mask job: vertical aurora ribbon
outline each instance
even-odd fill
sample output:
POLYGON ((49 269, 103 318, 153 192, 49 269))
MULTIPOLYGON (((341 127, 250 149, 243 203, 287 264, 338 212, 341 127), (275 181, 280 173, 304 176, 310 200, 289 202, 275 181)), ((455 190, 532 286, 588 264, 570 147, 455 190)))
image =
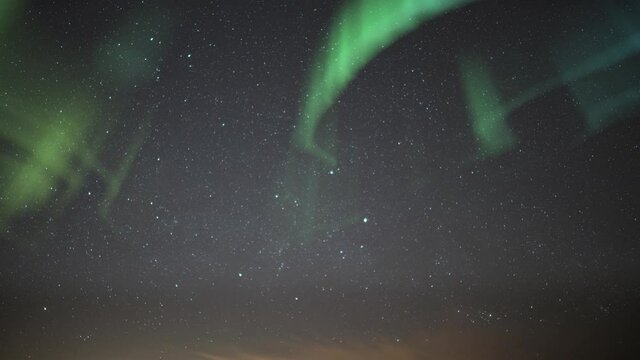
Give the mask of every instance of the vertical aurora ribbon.
POLYGON ((304 96, 302 113, 295 131, 293 140, 296 147, 320 160, 325 164, 332 167, 336 166, 338 160, 331 153, 316 143, 315 135, 321 120, 340 94, 364 66, 385 48, 426 21, 434 18, 458 7, 470 3, 475 0, 353 0, 345 3, 330 26, 327 41, 316 53, 307 89, 304 96))

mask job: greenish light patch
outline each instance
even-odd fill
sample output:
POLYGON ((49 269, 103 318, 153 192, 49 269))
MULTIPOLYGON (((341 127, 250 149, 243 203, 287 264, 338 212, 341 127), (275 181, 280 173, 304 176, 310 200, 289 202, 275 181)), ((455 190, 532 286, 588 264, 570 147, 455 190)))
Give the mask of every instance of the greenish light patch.
MULTIPOLYGON (((102 177, 106 190, 104 199, 100 205, 99 213, 105 221, 110 209, 131 169, 144 142, 146 131, 141 131, 130 143, 122 161, 118 165, 108 169, 100 159, 104 135, 95 136, 91 133, 99 128, 89 102, 78 101, 51 107, 64 110, 53 111, 44 109, 15 107, 16 111, 0 112, 0 142, 3 146, 0 158, 0 168, 3 176, 0 176, 0 227, 4 225, 13 218, 25 212, 34 212, 55 201, 62 204, 74 199, 82 189, 87 175, 92 172, 102 177)), ((98 131, 101 135, 106 132, 98 131)))
MULTIPOLYGON (((321 220, 328 219, 326 207, 322 199, 326 197, 322 193, 327 190, 325 183, 321 180, 326 172, 326 162, 310 162, 302 155, 291 151, 286 165, 285 176, 283 183, 282 196, 277 199, 285 211, 282 220, 287 233, 280 236, 289 240, 287 246, 293 244, 307 244, 327 226, 321 220)), ((337 121, 335 117, 331 116, 320 127, 318 137, 323 148, 330 149, 335 148, 336 138, 335 124, 337 121)))
POLYGON ((99 46, 97 56, 97 68, 107 82, 113 83, 113 85, 126 87, 135 85, 142 81, 147 81, 156 76, 160 66, 162 52, 168 40, 171 27, 168 16, 156 9, 151 10, 146 7, 127 16, 114 35, 110 37, 108 41, 99 46))
POLYGON ((113 204, 120 193, 123 183, 128 176, 141 149, 144 143, 147 133, 146 127, 144 127, 131 142, 127 151, 118 169, 112 172, 106 172, 106 170, 101 170, 100 172, 105 179, 106 185, 106 193, 99 211, 100 215, 105 222, 108 218, 109 212, 113 204))
MULTIPOLYGON (((93 89, 89 95, 84 83, 89 80, 80 73, 53 73, 47 58, 28 56, 33 47, 47 53, 45 44, 29 43, 23 44, 18 36, 1 37, 7 42, 0 60, 0 227, 2 230, 18 217, 25 214, 47 213, 78 198, 89 174, 98 175, 105 190, 105 196, 98 209, 104 220, 131 170, 144 141, 144 132, 131 136, 128 131, 120 134, 122 141, 114 141, 114 130, 120 128, 116 113, 103 114, 93 89), (117 154, 118 149, 122 149, 122 160, 117 156, 109 157, 104 147, 111 144, 115 150, 109 154, 117 154), (66 83, 59 82, 62 77, 68 79, 66 83), (29 72, 21 71, 24 66, 29 72)), ((124 93, 139 81, 147 80, 156 69, 165 40, 167 17, 163 17, 157 10, 128 17, 130 27, 123 27, 115 34, 123 34, 112 44, 122 52, 99 58, 96 68, 90 69, 91 73, 100 75, 102 89, 124 93)), ((0 20, 5 19, 10 8, 15 16, 16 6, 25 2, 16 0, 0 1, 0 20)), ((4 22, 0 22, 0 30, 4 29, 4 22)))
POLYGON ((495 87, 486 65, 476 59, 462 61, 461 70, 467 104, 470 112, 473 132, 478 142, 481 156, 495 156, 509 150, 517 144, 517 138, 512 133, 507 122, 507 111, 501 103, 500 95, 495 87))
POLYGON ((441 15, 455 8, 469 3, 474 0, 400 0, 396 1, 380 0, 353 0, 345 3, 330 26, 327 41, 316 54, 304 98, 303 110, 294 134, 293 143, 298 149, 315 157, 331 167, 337 166, 337 158, 316 142, 316 132, 323 117, 336 100, 340 94, 364 66, 385 48, 424 22, 441 15))
POLYGON ((67 192, 77 191, 79 174, 85 173, 84 169, 75 169, 72 165, 77 154, 84 150, 82 145, 92 118, 89 112, 83 111, 79 105, 68 104, 56 112, 33 108, 27 108, 13 112, 5 112, 0 122, 0 137, 5 145, 12 149, 12 153, 6 153, 2 161, 3 172, 10 175, 1 178, 2 204, 0 211, 0 218, 3 222, 26 210, 34 210, 43 206, 61 186, 67 192))
POLYGON ((573 24, 563 24, 568 28, 555 40, 551 52, 559 74, 526 89, 512 99, 503 99, 499 93, 496 82, 491 75, 487 65, 477 58, 461 62, 460 69, 474 134, 478 141, 480 155, 498 155, 516 145, 517 140, 510 130, 507 120, 510 113, 541 96, 564 86, 570 88, 584 114, 586 135, 596 133, 637 112, 640 108, 640 46, 640 2, 624 8, 609 4, 605 9, 598 7, 593 9, 594 13, 602 15, 598 20, 577 18, 572 20, 573 24))
POLYGON ((640 2, 629 2, 624 6, 608 3, 600 21, 587 21, 583 19, 577 19, 577 23, 572 27, 582 30, 573 32, 558 41, 555 47, 555 60, 562 78, 571 88, 585 115, 585 128, 587 133, 597 133, 635 112, 640 108, 640 2))
POLYGON ((20 11, 23 4, 25 0, 0 0, 0 35, 2 35, 5 31, 17 18, 16 14, 20 11))
MULTIPOLYGON (((348 227, 363 223, 363 215, 359 208, 358 201, 353 199, 353 195, 358 193, 359 182, 354 179, 344 175, 339 168, 327 168, 327 164, 322 161, 309 161, 308 154, 297 151, 291 151, 282 172, 282 179, 277 182, 278 186, 274 191, 274 201, 277 206, 273 213, 274 229, 277 229, 274 238, 280 239, 278 246, 283 249, 290 247, 303 246, 326 238, 327 234, 342 230, 348 227)), ((336 125, 339 119, 330 111, 317 131, 318 144, 329 153, 335 151, 337 134, 336 125)))

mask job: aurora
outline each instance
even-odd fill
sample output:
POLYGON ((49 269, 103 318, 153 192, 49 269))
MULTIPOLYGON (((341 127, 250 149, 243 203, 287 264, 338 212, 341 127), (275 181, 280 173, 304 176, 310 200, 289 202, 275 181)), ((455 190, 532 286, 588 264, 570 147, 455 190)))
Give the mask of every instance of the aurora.
POLYGON ((359 72, 369 62, 385 48, 416 28, 421 24, 456 8, 472 2, 474 0, 405 0, 392 2, 383 0, 354 0, 348 2, 340 9, 330 27, 327 39, 316 54, 303 101, 303 108, 294 134, 293 143, 298 149, 315 157, 327 166, 333 167, 338 163, 335 155, 318 144, 316 137, 318 128, 325 114, 329 110, 340 94, 359 72))
MULTIPOLYGON (((609 5, 603 11, 604 15, 596 22, 580 18, 574 20, 577 24, 571 24, 565 33, 549 45, 550 60, 555 64, 557 73, 547 77, 510 98, 503 96, 499 90, 499 83, 493 75, 491 66, 480 56, 464 58, 459 64, 460 71, 472 127, 480 158, 499 155, 515 147, 519 141, 511 130, 507 120, 511 113, 546 94, 566 86, 571 92, 584 115, 584 131, 583 136, 587 137, 602 130, 632 113, 638 106, 640 98, 640 88, 637 84, 638 65, 632 60, 640 51, 640 29, 637 25, 637 13, 624 11, 614 5, 609 5)), ((526 69, 526 63, 521 68, 526 69)))

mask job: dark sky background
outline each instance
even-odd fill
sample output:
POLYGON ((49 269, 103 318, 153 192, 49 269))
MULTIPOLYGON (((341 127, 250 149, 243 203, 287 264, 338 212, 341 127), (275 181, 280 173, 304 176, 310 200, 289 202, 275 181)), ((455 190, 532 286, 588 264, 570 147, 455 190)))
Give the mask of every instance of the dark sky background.
MULTIPOLYGON (((497 156, 478 157, 458 63, 468 53, 487 58, 505 96, 557 75, 548 45, 572 28, 565 19, 597 17, 600 2, 560 2, 480 1, 427 22, 380 53, 350 83, 324 120, 332 125, 338 166, 329 170, 292 146, 291 138, 298 121, 314 53, 327 34, 331 16, 340 8, 337 1, 32 1, 23 3, 0 38, 2 69, 0 100, 12 92, 24 94, 24 105, 48 109, 42 98, 83 96, 96 113, 91 133, 106 133, 105 141, 93 149, 102 163, 115 170, 139 133, 144 139, 105 218, 99 215, 106 202, 108 175, 84 168, 82 186, 65 201, 56 194, 41 208, 16 215, 2 227, 0 246, 0 359, 195 359, 227 351, 252 352, 268 360, 277 350, 318 359, 342 348, 346 358, 590 358, 632 354, 638 332, 640 201, 640 129, 638 104, 601 130, 585 134, 585 115, 569 85, 544 93, 509 114, 508 123, 520 142, 497 156), (153 43, 119 53, 113 43, 153 43), (7 82, 11 72, 22 82, 7 82)), ((629 76, 640 80, 637 50, 623 62, 629 76)), ((637 2, 626 1, 620 8, 631 9, 637 2)))

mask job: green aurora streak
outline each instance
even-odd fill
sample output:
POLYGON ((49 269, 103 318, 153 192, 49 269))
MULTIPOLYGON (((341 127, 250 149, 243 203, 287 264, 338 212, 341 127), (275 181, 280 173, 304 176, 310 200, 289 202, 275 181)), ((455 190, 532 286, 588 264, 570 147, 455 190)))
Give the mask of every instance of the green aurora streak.
POLYGON ((637 109, 640 104, 640 66, 637 60, 637 55, 640 51, 640 29, 639 25, 640 10, 636 4, 632 11, 622 12, 612 4, 604 12, 608 15, 598 22, 588 22, 581 18, 567 30, 565 37, 558 39, 552 47, 553 61, 557 65, 558 74, 527 89, 511 99, 503 99, 489 70, 490 66, 478 57, 465 59, 459 63, 474 134, 478 142, 480 157, 495 156, 509 150, 517 144, 517 139, 510 129, 507 120, 510 113, 532 101, 552 91, 568 85, 585 115, 585 125, 586 135, 597 133, 637 109))
MULTIPOLYGON (((104 194, 98 208, 99 216, 107 223, 110 209, 117 198, 146 139, 149 119, 142 120, 136 133, 131 135, 117 123, 120 116, 128 113, 109 104, 109 112, 94 98, 107 96, 103 93, 95 93, 91 86, 71 86, 84 81, 81 73, 52 72, 46 59, 25 56, 35 44, 20 44, 18 6, 23 0, 0 1, 0 35, 6 35, 7 49, 0 57, 0 167, 0 230, 22 215, 46 212, 63 206, 79 196, 89 175, 94 173, 103 184, 104 194), (120 129, 125 142, 114 148, 113 137, 120 129), (18 71, 16 64, 30 67, 30 74, 18 71), (9 19, 17 25, 6 34, 1 31, 9 28, 9 19), (108 159, 106 148, 111 148, 111 153, 122 155, 108 159), (64 83, 58 80, 67 77, 64 83), (47 79, 59 79, 54 82, 47 79)), ((97 45, 97 61, 93 70, 100 72, 105 83, 92 87, 102 89, 108 94, 121 92, 126 95, 126 90, 152 80, 170 29, 153 10, 150 15, 141 10, 129 15, 115 31, 119 36, 117 42, 97 45), (146 32, 140 35, 130 24, 145 25, 146 32)))
MULTIPOLYGON (((330 113, 330 108, 347 85, 367 63, 387 46, 425 21, 473 1, 411 1, 354 0, 345 3, 329 28, 328 38, 315 56, 303 103, 303 108, 293 137, 294 150, 290 156, 287 175, 278 200, 284 212, 287 233, 303 245, 324 232, 358 223, 360 213, 353 207, 345 212, 352 214, 346 223, 328 221, 333 213, 345 213, 328 207, 324 201, 335 193, 337 186, 322 175, 329 169, 337 169, 335 122, 336 113, 330 113), (303 154, 311 155, 319 161, 309 162, 303 154)), ((520 78, 515 74, 506 74, 503 68, 493 68, 480 56, 460 57, 460 74, 473 134, 477 142, 478 153, 474 160, 497 156, 517 146, 518 142, 507 121, 512 112, 541 96, 562 87, 569 87, 585 114, 587 135, 600 130, 612 123, 612 119, 629 114, 640 104, 640 63, 634 60, 640 49, 638 22, 628 17, 635 12, 617 12, 615 7, 611 6, 597 11, 608 10, 599 23, 590 23, 578 17, 579 24, 564 24, 566 37, 555 39, 550 45, 551 63, 556 65, 556 73, 536 75, 542 80, 532 86, 523 84, 521 91, 505 98, 501 92, 501 84, 490 70, 494 70, 503 78, 520 78)))
POLYGON ((3 111, 0 121, 0 137, 5 145, 1 159, 2 177, 0 181, 2 191, 0 195, 0 225, 23 211, 30 211, 42 207, 56 193, 62 193, 63 199, 79 191, 88 168, 97 166, 83 162, 79 155, 92 152, 85 141, 90 124, 89 119, 93 118, 91 109, 80 106, 85 101, 67 101, 48 107, 21 106, 5 98, 5 105, 11 110, 3 111))
MULTIPOLYGON (((518 141, 506 121, 510 113, 545 94, 564 86, 569 86, 585 114, 587 134, 599 131, 637 107, 640 99, 640 89, 637 85, 638 66, 631 61, 640 50, 640 32, 637 25, 637 3, 631 2, 632 11, 621 11, 619 7, 610 5, 603 9, 608 17, 599 23, 586 22, 582 19, 567 30, 568 38, 560 39, 551 53, 558 68, 558 75, 549 78, 509 99, 502 99, 498 86, 491 75, 487 64, 480 57, 464 58, 459 65, 474 135, 477 140, 480 157, 499 155, 517 145, 518 141), (600 85, 593 87, 593 80, 600 85)), ((475 0, 405 0, 392 2, 381 0, 352 0, 345 3, 331 24, 326 42, 316 53, 303 101, 303 108, 293 138, 293 145, 302 152, 312 155, 326 166, 335 167, 338 161, 333 152, 318 143, 318 130, 323 119, 340 94, 366 64, 386 47, 424 22, 475 0)))
POLYGON ((363 67, 385 48, 426 21, 475 0, 400 0, 396 1, 380 0, 353 0, 345 3, 330 27, 327 42, 317 53, 311 73, 307 91, 303 100, 304 107, 293 137, 294 146, 320 160, 326 165, 334 168, 337 164, 336 157, 316 143, 316 132, 323 117, 341 93, 363 67))
MULTIPOLYGON (((99 212, 102 219, 107 221, 110 208, 117 197, 143 144, 147 133, 143 129, 129 142, 129 146, 122 159, 114 166, 108 166, 100 159, 107 139, 105 129, 98 122, 96 112, 98 107, 86 98, 54 100, 50 97, 46 100, 31 98, 30 102, 49 103, 45 106, 28 106, 5 96, 0 98, 9 110, 3 109, 0 113, 0 142, 3 146, 0 157, 0 228, 5 226, 13 219, 25 213, 32 213, 48 206, 63 206, 79 195, 88 175, 93 173, 99 176, 105 187, 104 200, 100 203, 99 212)), ((69 90, 60 90, 61 94, 71 94, 69 90)))

